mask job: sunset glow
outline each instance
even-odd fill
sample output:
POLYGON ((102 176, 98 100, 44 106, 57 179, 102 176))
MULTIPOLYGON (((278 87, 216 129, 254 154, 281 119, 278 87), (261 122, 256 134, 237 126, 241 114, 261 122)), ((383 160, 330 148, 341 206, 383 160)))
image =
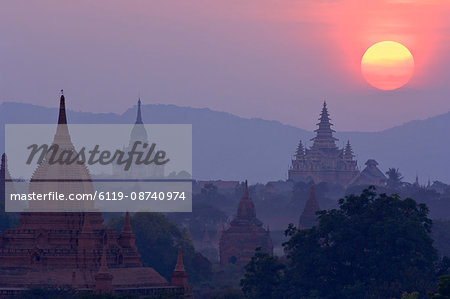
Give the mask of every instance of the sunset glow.
POLYGON ((412 55, 406 47, 399 43, 391 41, 383 41, 371 46, 365 53, 361 62, 361 70, 364 77, 369 84, 381 90, 392 90, 397 89, 405 85, 411 78, 414 72, 414 60, 412 55))

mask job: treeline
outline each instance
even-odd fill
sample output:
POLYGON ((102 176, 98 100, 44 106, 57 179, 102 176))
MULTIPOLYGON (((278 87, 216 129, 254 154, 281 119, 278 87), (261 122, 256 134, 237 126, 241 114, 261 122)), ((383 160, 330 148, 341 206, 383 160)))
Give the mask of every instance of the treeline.
POLYGON ((241 285, 245 298, 426 298, 431 295, 435 298, 447 298, 449 287, 447 278, 443 275, 448 274, 450 263, 449 258, 439 258, 431 236, 432 221, 428 217, 428 208, 423 204, 419 204, 410 198, 402 199, 397 195, 376 194, 374 187, 365 190, 358 196, 350 195, 339 201, 339 208, 318 212, 318 225, 310 229, 300 231, 291 224, 285 232, 289 239, 284 245, 286 257, 281 259, 258 251, 247 266, 241 285), (443 277, 438 289, 438 277, 443 277))

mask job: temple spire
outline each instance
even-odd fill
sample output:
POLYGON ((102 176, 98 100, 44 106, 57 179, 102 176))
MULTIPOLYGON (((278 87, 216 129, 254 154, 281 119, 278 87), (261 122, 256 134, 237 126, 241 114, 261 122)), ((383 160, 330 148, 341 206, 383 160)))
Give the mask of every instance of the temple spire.
POLYGON ((315 189, 314 184, 311 188, 309 197, 306 203, 303 211, 300 217, 299 222, 299 228, 302 229, 307 229, 312 227, 316 225, 317 223, 317 217, 316 212, 320 210, 318 202, 315 193, 315 189))
POLYGON ((303 146, 302 141, 300 140, 298 145, 297 148, 295 155, 295 159, 298 160, 303 160, 305 157, 305 150, 303 146))
POLYGON ((132 228, 131 226, 129 213, 130 212, 126 211, 124 225, 122 231, 122 233, 132 233, 132 228))
POLYGON ((6 155, 7 154, 3 153, 1 159, 1 170, 5 170, 6 168, 6 155))
POLYGON ((316 132, 316 136, 310 140, 314 142, 313 147, 318 148, 322 148, 333 149, 337 148, 335 143, 338 139, 332 136, 335 131, 330 127, 334 125, 330 121, 329 115, 326 102, 324 101, 322 110, 320 116, 319 120, 318 127, 314 132, 316 132))
POLYGON ((347 160, 353 160, 354 156, 354 154, 350 143, 348 139, 346 146, 344 150, 344 159, 347 160))
POLYGON ((189 295, 192 295, 190 287, 188 281, 188 275, 185 270, 182 254, 182 250, 181 246, 178 247, 177 262, 175 268, 171 276, 171 285, 181 287, 185 288, 184 289, 184 294, 185 298, 193 298, 189 295))
POLYGON ((182 251, 182 247, 180 246, 178 247, 177 260, 176 265, 174 271, 185 271, 184 263, 183 262, 182 251))
POLYGON ((63 92, 63 90, 61 90, 60 103, 59 115, 58 120, 58 124, 67 124, 66 112, 65 105, 65 98, 63 92))
POLYGON ((125 215, 125 219, 123 228, 121 233, 119 242, 123 247, 130 248, 135 248, 135 238, 136 238, 133 232, 132 233, 132 228, 130 220, 129 212, 127 211, 125 215))
POLYGON ((84 219, 81 233, 91 233, 92 231, 91 223, 90 222, 89 217, 89 213, 85 212, 84 215, 84 219))
POLYGON ((246 180, 245 179, 244 192, 244 197, 249 197, 248 185, 248 181, 246 180))
POLYGON ((138 102, 138 108, 137 113, 136 124, 143 124, 141 112, 141 100, 139 97, 138 102))
POLYGON ((248 187, 248 183, 246 179, 244 187, 244 191, 239 203, 237 215, 238 220, 239 219, 245 219, 250 220, 256 218, 256 213, 254 204, 249 194, 248 187))
POLYGON ((99 271, 99 273, 108 273, 108 269, 106 255, 106 245, 104 245, 102 250, 101 263, 99 271))
POLYGON ((322 121, 329 122, 330 120, 328 111, 326 101, 325 102, 324 100, 323 105, 322 111, 320 116, 321 116, 319 120, 322 121))
MULTIPOLYGON (((9 194, 14 193, 14 188, 12 184, 13 183, 7 183, 6 181, 11 179, 11 177, 8 170, 7 162, 7 158, 5 153, 3 153, 2 156, 1 160, 0 173, 0 211, 4 211, 5 207, 5 199, 8 195, 9 194)), ((1 241, 1 236, 0 239, 1 241)))
POLYGON ((6 154, 4 153, 3 153, 1 158, 0 173, 1 171, 0 175, 3 179, 3 181, 6 177, 6 172, 8 171, 7 164, 6 154))
POLYGON ((95 281, 94 289, 96 293, 107 293, 112 292, 113 288, 112 284, 113 276, 108 270, 106 255, 106 246, 104 246, 102 250, 101 263, 99 270, 95 275, 94 277, 95 281))
POLYGON ((61 90, 60 103, 58 122, 56 132, 54 138, 53 143, 65 149, 73 149, 73 144, 72 144, 68 128, 67 122, 65 102, 65 98, 63 92, 63 90, 61 90))

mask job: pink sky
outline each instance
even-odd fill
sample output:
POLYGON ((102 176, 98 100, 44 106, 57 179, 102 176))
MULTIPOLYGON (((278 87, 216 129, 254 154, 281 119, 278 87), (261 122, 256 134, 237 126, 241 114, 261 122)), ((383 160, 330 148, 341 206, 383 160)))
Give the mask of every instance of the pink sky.
POLYGON ((65 88, 69 109, 86 111, 121 113, 134 104, 139 93, 144 103, 162 103, 196 107, 206 107, 243 116, 276 120, 307 129, 313 129, 323 100, 327 100, 336 130, 372 131, 383 129, 409 121, 433 116, 450 110, 450 87, 448 83, 450 64, 449 49, 450 20, 444 19, 450 10, 450 2, 441 0, 386 0, 364 1, 357 0, 325 1, 308 0, 190 1, 56 1, 43 0, 39 1, 9 1, 2 4, 0 17, 0 101, 16 101, 56 107, 59 89, 65 88), (381 40, 393 40, 403 43, 413 53, 416 64, 415 75, 407 86, 394 92, 377 91, 365 82, 360 73, 360 60, 366 48, 381 40))

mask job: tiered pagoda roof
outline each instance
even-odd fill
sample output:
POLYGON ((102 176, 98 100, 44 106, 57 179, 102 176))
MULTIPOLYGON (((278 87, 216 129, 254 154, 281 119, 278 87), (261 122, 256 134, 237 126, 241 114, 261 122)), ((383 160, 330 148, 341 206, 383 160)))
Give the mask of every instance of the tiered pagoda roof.
POLYGON ((292 165, 288 173, 290 181, 302 181, 307 182, 312 181, 316 183, 325 182, 335 183, 346 186, 358 175, 357 163, 354 159, 353 151, 349 142, 345 148, 341 149, 336 146, 337 139, 332 135, 336 132, 332 129, 332 125, 326 102, 324 101, 318 124, 318 128, 315 130, 316 136, 310 140, 314 143, 310 148, 304 148, 302 142, 300 141, 292 161, 292 165))

